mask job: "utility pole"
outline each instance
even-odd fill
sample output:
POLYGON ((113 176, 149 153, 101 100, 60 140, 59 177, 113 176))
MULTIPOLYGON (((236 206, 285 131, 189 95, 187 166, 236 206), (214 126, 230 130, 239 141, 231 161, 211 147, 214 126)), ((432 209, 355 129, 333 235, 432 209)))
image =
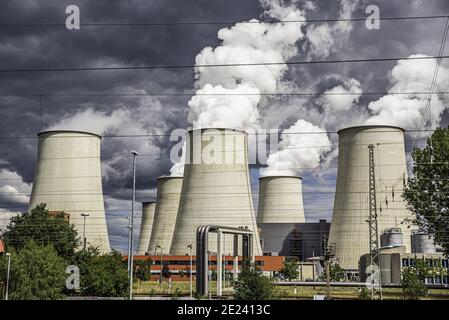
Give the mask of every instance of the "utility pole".
POLYGON ((369 278, 371 279, 371 299, 374 300, 377 294, 382 301, 381 269, 379 254, 379 242, 378 231, 377 208, 375 176, 374 153, 374 145, 370 144, 368 147, 369 151, 369 217, 368 221, 369 225, 369 242, 370 266, 369 270, 371 274, 369 278), (378 286, 376 289, 376 279, 378 279, 378 286))
POLYGON ((329 249, 327 235, 323 237, 324 257, 325 268, 326 284, 326 299, 329 300, 331 299, 330 284, 330 251, 329 249))
POLYGON ((6 281, 5 296, 5 300, 8 300, 9 288, 10 273, 11 263, 11 255, 10 253, 6 253, 7 261, 7 276, 6 281))
POLYGON ((207 252, 208 266, 208 287, 208 296, 210 301, 211 299, 212 289, 211 285, 212 279, 212 275, 211 256, 211 252, 209 251, 207 252))
POLYGON ((83 218, 83 248, 85 252, 87 244, 86 233, 86 218, 90 215, 87 213, 81 213, 81 215, 83 218))
POLYGON ((189 276, 190 281, 189 286, 190 284, 190 297, 193 298, 193 287, 192 270, 193 265, 192 258, 192 248, 193 248, 192 244, 189 244, 188 246, 189 250, 190 262, 190 278, 189 276))
POLYGON ((326 285, 326 299, 329 300, 331 299, 330 280, 330 274, 331 262, 330 264, 331 258, 335 258, 335 250, 336 246, 335 243, 333 243, 329 245, 327 236, 323 236, 323 246, 325 265, 326 285))
POLYGON ((134 225, 134 211, 135 199, 136 177, 136 159, 138 155, 137 151, 132 151, 133 159, 133 185, 132 198, 131 215, 129 229, 129 246, 128 251, 129 271, 128 269, 129 275, 129 300, 132 300, 133 280, 133 247, 134 225))
POLYGON ((315 283, 315 257, 314 246, 312 246, 312 263, 313 261, 312 270, 313 275, 312 278, 315 283))
POLYGON ((162 278, 163 280, 162 276, 163 262, 163 254, 162 247, 158 245, 157 244, 156 249, 159 248, 160 248, 160 287, 162 290, 162 278))

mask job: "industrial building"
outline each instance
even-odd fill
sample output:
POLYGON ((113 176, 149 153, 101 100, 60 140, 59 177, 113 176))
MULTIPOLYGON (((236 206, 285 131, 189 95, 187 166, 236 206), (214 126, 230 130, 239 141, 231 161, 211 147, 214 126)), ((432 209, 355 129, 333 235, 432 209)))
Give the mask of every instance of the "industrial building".
MULTIPOLYGON (((184 176, 177 220, 170 254, 181 255, 188 252, 187 246, 192 244, 194 252, 196 247, 196 232, 198 227, 204 225, 216 225, 232 227, 246 227, 254 232, 253 251, 257 256, 262 254, 258 234, 249 178, 247 134, 242 131, 230 129, 198 129, 189 131, 186 140, 186 148, 184 172, 184 176)), ((223 247, 226 253, 233 253, 232 238, 224 237, 223 247)), ((209 250, 216 251, 216 235, 211 235, 209 243, 209 250)))
MULTIPOLYGON (((403 234, 400 228, 392 228, 383 232, 380 237, 381 241, 381 245, 379 259, 381 274, 381 280, 382 284, 400 284, 402 276, 403 269, 409 267, 414 266, 417 260, 424 260, 429 266, 434 267, 440 266, 445 271, 429 276, 426 280, 426 284, 439 285, 448 285, 449 264, 447 257, 443 256, 442 252, 438 252, 432 238, 425 232, 416 230, 412 232, 411 240, 412 246, 412 252, 406 250, 406 248, 403 244, 403 234)), ((359 271, 360 279, 363 283, 367 278, 367 268, 370 264, 370 254, 368 253, 361 256, 359 264, 359 271)))
POLYGON ((369 145, 374 145, 374 165, 378 229, 380 234, 385 230, 394 227, 401 227, 404 234, 404 245, 408 253, 411 251, 411 230, 403 225, 404 220, 411 216, 402 197, 403 187, 407 177, 404 140, 404 129, 391 126, 360 126, 343 129, 339 131, 339 150, 337 179, 332 222, 329 239, 329 243, 336 245, 336 256, 339 263, 344 269, 357 271, 360 257, 364 254, 369 252, 369 231, 367 222, 369 214, 369 145))
MULTIPOLYGON (((190 269, 190 260, 192 257, 192 278, 196 279, 196 256, 182 255, 153 255, 141 256, 134 256, 134 261, 148 261, 151 269, 151 280, 156 281, 160 279, 161 266, 167 265, 171 274, 170 278, 174 281, 189 281, 190 269)), ((255 263, 262 272, 267 275, 272 275, 278 272, 283 266, 285 258, 280 256, 275 257, 267 256, 255 256, 255 263)), ((226 275, 228 279, 232 277, 234 265, 234 256, 225 255, 223 258, 223 269, 226 270, 226 275)), ((300 270, 306 279, 310 279, 311 269, 311 265, 308 263, 300 270)), ((214 254, 209 257, 210 270, 217 270, 217 258, 214 254)), ((238 259, 238 273, 241 269, 242 263, 242 259, 241 255, 238 259)))
POLYGON ((46 131, 38 134, 38 157, 35 170, 33 186, 28 210, 41 203, 45 203, 49 211, 63 212, 69 215, 70 222, 74 224, 81 238, 86 238, 87 245, 96 246, 102 252, 109 252, 110 248, 104 206, 100 154, 100 143, 101 137, 92 132, 66 131, 46 131))
POLYGON ((261 239, 264 255, 297 257, 301 261, 305 261, 311 258, 323 257, 325 253, 324 251, 326 240, 328 237, 331 224, 322 218, 319 222, 311 222, 294 224, 280 223, 261 224, 261 239))
POLYGON ((137 254, 141 255, 145 255, 148 251, 150 240, 153 225, 156 203, 154 202, 142 202, 142 212, 140 230, 137 254))
MULTIPOLYGON (((404 246, 400 247, 381 249, 379 258, 380 260, 381 280, 382 284, 401 284, 402 274, 404 268, 415 266, 416 260, 423 260, 431 267, 440 267, 442 271, 431 275, 425 279, 425 283, 431 285, 448 285, 449 264, 449 260, 440 252, 427 253, 417 252, 414 253, 406 252, 404 246)), ((361 257, 360 261, 359 272, 361 281, 365 282, 367 278, 366 270, 370 262, 370 258, 369 253, 361 257)))
POLYGON ((149 253, 162 252, 164 255, 169 253, 171 244, 173 239, 174 230, 176 222, 181 191, 183 176, 162 176, 157 179, 157 187, 156 204, 153 224, 148 251, 149 253))

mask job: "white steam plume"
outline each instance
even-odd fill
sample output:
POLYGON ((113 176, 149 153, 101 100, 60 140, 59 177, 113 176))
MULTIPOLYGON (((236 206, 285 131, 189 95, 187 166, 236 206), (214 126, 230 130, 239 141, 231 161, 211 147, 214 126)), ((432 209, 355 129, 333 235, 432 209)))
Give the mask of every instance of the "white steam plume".
MULTIPOLYGON (((353 24, 348 21, 337 21, 339 22, 326 23, 311 25, 308 29, 306 34, 307 40, 307 44, 310 48, 310 55, 318 57, 327 57, 333 52, 340 49, 343 44, 345 43, 353 29, 353 24)), ((359 0, 340 0, 340 6, 341 8, 339 14, 339 19, 352 19, 352 14, 359 4, 359 0)))
MULTIPOLYGON (((196 67, 196 85, 199 89, 189 103, 190 110, 189 121, 193 123, 193 128, 200 128, 221 126, 239 129, 258 128, 260 115, 257 108, 261 93, 275 93, 287 68, 287 64, 282 64, 297 54, 296 42, 304 37, 301 28, 303 24, 299 23, 259 23, 255 18, 248 23, 237 23, 233 27, 220 29, 217 36, 222 42, 217 48, 205 47, 196 57, 196 65, 209 65, 246 64, 271 62, 282 63, 277 65, 271 65, 224 67, 196 67), (248 93, 248 96, 234 96, 242 93, 248 93), (204 93, 217 94, 213 96, 205 96, 204 93)), ((265 7, 264 15, 274 19, 283 20, 304 20, 304 13, 295 7, 283 7, 278 0, 267 1, 267 0, 260 1, 265 7)))
MULTIPOLYGON (((193 124, 193 128, 209 128, 220 127, 240 129, 258 129, 260 125, 260 117, 258 106, 261 99, 261 94, 276 93, 278 88, 287 69, 286 61, 297 54, 296 42, 305 37, 301 29, 304 23, 259 23, 258 19, 253 19, 248 23, 238 23, 231 27, 219 30, 218 39, 222 41, 218 47, 205 47, 196 57, 195 73, 197 90, 195 95, 188 103, 190 108, 188 120, 193 124), (258 64, 269 62, 281 63, 276 65, 270 65, 223 67, 200 67, 200 65, 258 64)), ((293 6, 284 6, 281 0, 260 0, 265 9, 263 16, 277 20, 305 20, 304 12, 293 6)), ((181 174, 182 160, 173 166, 171 173, 181 174)))
POLYGON ((325 131, 319 127, 312 124, 304 120, 300 119, 293 125, 289 128, 283 131, 281 135, 281 141, 278 145, 279 151, 270 155, 267 161, 268 167, 264 170, 263 174, 267 176, 278 175, 284 176, 287 175, 295 175, 301 172, 303 168, 317 168, 322 160, 324 154, 331 150, 331 143, 325 131))
MULTIPOLYGON (((428 94, 390 95, 387 94, 376 101, 370 103, 368 107, 373 116, 365 122, 368 124, 385 124, 398 126, 411 129, 419 128, 428 100, 428 94)), ((387 92, 429 92, 436 64, 436 60, 430 59, 421 61, 407 60, 399 61, 395 67, 390 71, 390 79, 391 87, 387 92)), ((432 124, 433 127, 439 125, 447 101, 444 95, 434 94, 430 105, 432 124)), ((445 91, 449 84, 449 69, 440 65, 439 73, 435 88, 435 91, 445 91)), ((416 54, 409 57, 427 57, 426 55, 420 54, 416 54)))

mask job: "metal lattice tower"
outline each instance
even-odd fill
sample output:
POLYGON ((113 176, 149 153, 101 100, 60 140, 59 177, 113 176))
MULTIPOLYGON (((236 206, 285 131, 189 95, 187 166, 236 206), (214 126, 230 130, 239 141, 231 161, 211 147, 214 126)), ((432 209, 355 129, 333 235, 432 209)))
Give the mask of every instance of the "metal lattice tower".
POLYGON ((368 147, 369 151, 369 217, 368 221, 369 225, 369 239, 370 259, 371 299, 375 299, 377 294, 381 300, 382 298, 381 275, 381 270, 379 252, 378 222, 377 219, 377 204, 376 195, 375 176, 374 153, 374 145, 370 144, 368 147), (376 273, 378 273, 378 285, 376 282, 376 273))

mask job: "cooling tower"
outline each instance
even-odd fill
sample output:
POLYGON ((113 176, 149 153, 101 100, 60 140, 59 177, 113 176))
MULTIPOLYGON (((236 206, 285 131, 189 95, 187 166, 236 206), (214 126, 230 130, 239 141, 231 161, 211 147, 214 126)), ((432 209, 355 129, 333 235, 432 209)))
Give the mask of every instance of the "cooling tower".
POLYGON ((161 249, 163 254, 168 254, 171 246, 178 210, 180 196, 183 178, 179 176, 172 176, 170 177, 159 177, 157 180, 157 196, 153 227, 150 239, 150 243, 148 251, 153 253, 157 252, 159 253, 161 249))
MULTIPOLYGON (((189 131, 186 141, 186 149, 184 173, 184 177, 176 227, 170 254, 184 254, 188 251, 187 246, 191 244, 196 249, 196 232, 198 227, 202 225, 216 225, 234 227, 247 227, 255 233, 253 251, 255 255, 261 255, 261 250, 256 223, 249 179, 247 134, 245 132, 231 129, 200 129, 189 131)), ((216 251, 216 235, 210 234, 209 251, 216 251)), ((233 252, 232 241, 226 238, 223 247, 226 253, 233 252)))
POLYGON ((295 176, 264 176, 259 179, 259 200, 257 220, 258 225, 266 223, 301 223, 305 222, 304 208, 302 194, 302 178, 295 176))
POLYGON ((410 229, 400 223, 411 216, 402 197, 403 183, 407 176, 403 128, 388 126, 361 126, 343 129, 339 131, 339 152, 337 181, 332 222, 330 232, 329 243, 336 243, 336 257, 343 268, 349 270, 357 270, 360 257, 364 254, 369 253, 369 230, 368 226, 369 206, 369 154, 368 145, 374 144, 374 158, 375 180, 379 236, 385 230, 394 227, 400 227, 404 235, 404 242, 407 252, 411 250, 410 237, 410 229))
POLYGON ((80 238, 84 239, 84 218, 85 220, 85 234, 87 245, 97 246, 101 252, 109 252, 110 248, 105 215, 101 177, 100 144, 101 137, 92 133, 72 131, 46 131, 38 134, 38 158, 30 201, 29 210, 40 203, 46 203, 49 211, 63 211, 69 214, 70 222, 74 224, 80 238), (85 218, 80 214, 88 214, 85 218))
POLYGON ((146 252, 148 252, 149 244, 153 225, 155 210, 156 202, 143 202, 142 205, 142 215, 141 222, 139 239, 139 243, 137 253, 140 255, 145 255, 146 252))

